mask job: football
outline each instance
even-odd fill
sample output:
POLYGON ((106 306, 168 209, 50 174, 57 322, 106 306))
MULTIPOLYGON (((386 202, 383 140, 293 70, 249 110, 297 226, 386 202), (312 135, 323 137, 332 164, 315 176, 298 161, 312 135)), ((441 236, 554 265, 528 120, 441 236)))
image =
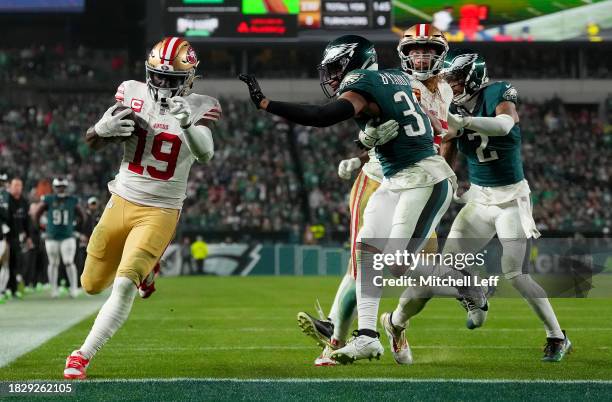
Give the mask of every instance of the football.
MULTIPOLYGON (((132 133, 133 134, 129 136, 125 136, 111 137, 111 141, 116 142, 122 142, 126 141, 131 138, 134 134, 132 133)), ((133 111, 126 116, 121 120, 132 120, 135 124, 135 128, 137 127, 138 123, 134 112, 133 111)), ((121 105, 116 108, 112 113, 113 117, 114 116, 123 111, 130 108, 126 106, 121 105)))

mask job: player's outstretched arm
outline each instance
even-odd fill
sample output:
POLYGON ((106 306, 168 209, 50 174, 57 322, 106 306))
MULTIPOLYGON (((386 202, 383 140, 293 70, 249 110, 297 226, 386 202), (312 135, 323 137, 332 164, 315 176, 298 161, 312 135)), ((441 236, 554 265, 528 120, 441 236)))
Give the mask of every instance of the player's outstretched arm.
POLYGON ((257 108, 287 119, 295 123, 306 126, 323 127, 327 127, 349 119, 358 114, 368 104, 360 94, 352 93, 354 96, 349 95, 350 92, 343 94, 339 99, 324 105, 302 104, 286 102, 271 101, 264 96, 256 79, 253 75, 245 74, 241 74, 238 78, 247 84, 251 99, 257 108))

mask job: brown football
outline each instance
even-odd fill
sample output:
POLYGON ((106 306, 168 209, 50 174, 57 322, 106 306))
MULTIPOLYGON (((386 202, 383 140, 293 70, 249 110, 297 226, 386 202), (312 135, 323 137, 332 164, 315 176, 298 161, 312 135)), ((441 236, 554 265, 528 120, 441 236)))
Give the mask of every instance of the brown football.
MULTIPOLYGON (((130 120, 134 121, 135 125, 135 129, 137 125, 137 123, 135 113, 133 111, 126 116, 121 120, 130 120)), ((127 141, 131 136, 121 136, 119 137, 111 137, 112 142, 120 142, 127 141)), ((131 109, 129 107, 121 105, 116 108, 112 113, 113 116, 127 109, 131 109)), ((132 132, 132 137, 134 135, 132 132)))

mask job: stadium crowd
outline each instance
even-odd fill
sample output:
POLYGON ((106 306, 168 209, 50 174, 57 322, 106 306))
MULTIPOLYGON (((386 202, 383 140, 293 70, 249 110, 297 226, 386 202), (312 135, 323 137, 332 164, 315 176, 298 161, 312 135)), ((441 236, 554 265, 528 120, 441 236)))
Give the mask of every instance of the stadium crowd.
MULTIPOLYGON (((81 45, 69 48, 62 45, 50 46, 40 46, 0 49, 0 82, 16 83, 21 85, 54 82, 76 82, 94 84, 111 79, 115 80, 141 74, 145 67, 140 56, 131 61, 126 51, 92 49, 81 45)), ((587 48, 570 51, 542 46, 504 47, 503 56, 513 63, 493 63, 488 66, 490 75, 496 77, 525 79, 530 78, 608 78, 612 69, 610 58, 602 58, 596 48, 587 48), (576 52, 581 52, 581 57, 576 56, 576 52)), ((319 57, 321 49, 316 46, 306 46, 299 49, 260 48, 245 50, 247 70, 264 78, 319 78, 315 62, 319 57)), ((242 49, 222 48, 202 49, 196 48, 201 58, 207 61, 203 74, 209 78, 225 78, 238 74, 243 68, 242 49)), ((378 47, 379 62, 385 66, 397 66, 398 62, 396 46, 391 44, 383 44, 378 47)), ((477 50, 487 58, 493 60, 500 57, 500 49, 487 47, 477 50)))
MULTIPOLYGON (((336 171, 338 162, 359 152, 353 142, 358 128, 352 122, 326 129, 291 126, 279 119, 263 113, 256 113, 247 101, 222 100, 224 115, 215 133, 216 156, 209 165, 193 165, 182 222, 206 230, 254 230, 262 232, 286 231, 297 225, 322 224, 330 231, 347 231, 349 218, 347 197, 352 183, 338 179, 336 171)), ((562 103, 554 100, 542 104, 522 103, 519 110, 524 139, 523 154, 526 174, 531 186, 536 220, 542 230, 581 231, 608 231, 611 223, 609 179, 612 172, 606 160, 611 144, 597 113, 587 109, 568 110, 562 103)), ((85 199, 93 195, 104 201, 107 197, 106 183, 115 175, 120 153, 115 145, 94 153, 82 141, 83 134, 113 100, 109 96, 72 94, 48 97, 38 104, 22 107, 4 105, 0 128, 0 170, 23 180, 29 201, 35 202, 50 189, 49 180, 58 175, 67 177, 72 183, 71 191, 85 199)))

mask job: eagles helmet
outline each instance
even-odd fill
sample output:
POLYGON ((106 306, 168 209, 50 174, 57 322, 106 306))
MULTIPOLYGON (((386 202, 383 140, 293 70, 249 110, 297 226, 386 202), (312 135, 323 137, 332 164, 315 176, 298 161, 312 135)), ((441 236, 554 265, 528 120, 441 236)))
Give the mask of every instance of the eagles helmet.
POLYGON ((320 84, 326 96, 330 98, 335 96, 344 77, 351 71, 357 69, 377 69, 377 55, 374 46, 369 40, 357 35, 344 35, 332 41, 326 46, 322 60, 318 67, 320 78, 320 84))
POLYGON ((146 83, 155 101, 161 100, 163 98, 186 95, 191 88, 195 77, 196 68, 199 63, 195 52, 189 42, 179 37, 166 37, 152 48, 146 62, 146 83))
POLYGON ((449 48, 448 42, 443 32, 430 24, 417 24, 404 31, 403 36, 398 45, 397 50, 401 63, 402 69, 418 80, 422 81, 427 79, 440 73, 444 64, 444 60, 449 48), (417 47, 428 47, 434 50, 435 54, 426 54, 414 55, 409 53, 417 47))
POLYGON ((54 191, 58 196, 62 196, 66 195, 66 191, 69 184, 69 183, 68 179, 59 177, 53 179, 52 184, 54 191))
POLYGON ((483 87, 485 86, 489 79, 484 58, 480 55, 470 50, 453 50, 447 53, 444 63, 443 75, 446 81, 453 87, 458 84, 463 84, 463 89, 462 93, 453 97, 453 104, 462 105, 467 101, 483 87))

